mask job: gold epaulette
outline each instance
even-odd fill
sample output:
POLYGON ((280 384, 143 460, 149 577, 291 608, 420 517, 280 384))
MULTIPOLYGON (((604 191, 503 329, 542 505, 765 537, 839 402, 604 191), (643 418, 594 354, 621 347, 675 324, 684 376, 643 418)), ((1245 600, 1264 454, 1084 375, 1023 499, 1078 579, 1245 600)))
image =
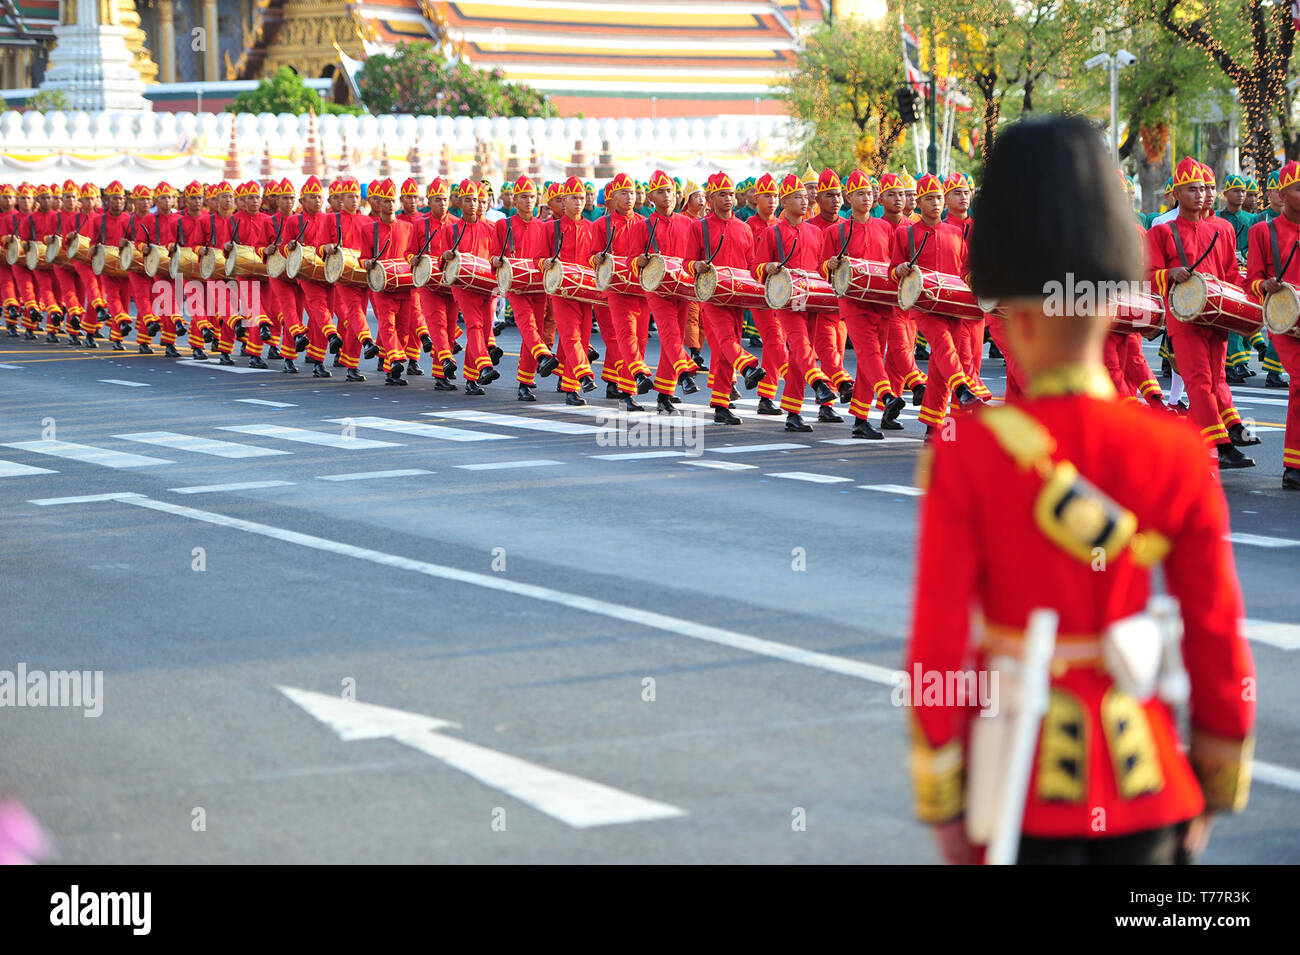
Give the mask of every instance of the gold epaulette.
POLYGON ((913 781, 915 796, 915 814, 920 821, 930 824, 946 823, 960 817, 964 811, 964 756, 960 741, 954 739, 936 749, 930 746, 914 712, 909 712, 911 739, 909 766, 913 781))
POLYGON ((1235 740, 1193 728, 1189 758, 1204 795, 1207 810, 1239 812, 1245 808, 1249 795, 1254 739, 1253 733, 1242 740, 1235 740))

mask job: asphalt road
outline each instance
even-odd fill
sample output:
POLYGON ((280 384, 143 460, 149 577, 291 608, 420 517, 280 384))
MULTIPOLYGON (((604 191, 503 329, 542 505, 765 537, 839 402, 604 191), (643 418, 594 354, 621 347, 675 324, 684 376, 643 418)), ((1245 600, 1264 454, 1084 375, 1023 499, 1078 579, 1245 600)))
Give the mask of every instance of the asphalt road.
MULTIPOLYGON (((613 403, 592 399, 585 414, 564 408, 547 382, 534 406, 514 401, 514 356, 484 398, 435 393, 427 376, 402 389, 385 387, 369 361, 364 385, 270 372, 243 373, 143 356, 0 339, 0 632, 0 669, 103 671, 102 716, 71 708, 0 708, 0 792, 16 793, 47 828, 62 862, 936 862, 927 831, 911 819, 904 723, 881 678, 900 663, 912 589, 916 509, 913 474, 922 431, 909 407, 898 441, 847 442, 850 421, 794 436, 741 401, 742 427, 709 425, 703 393, 685 401, 687 426, 658 435, 657 446, 612 446, 597 433, 613 403)), ((1226 475, 1238 563, 1260 680, 1258 776, 1248 811, 1220 822, 1205 862, 1300 862, 1300 632, 1295 568, 1300 552, 1300 496, 1280 490, 1281 432, 1265 430, 1258 468, 1226 475)), ((1241 409, 1268 428, 1283 421, 1285 392, 1238 388, 1241 409)), ((1000 362, 986 376, 998 392, 1000 362)), ((512 329, 500 341, 517 352, 512 329)))

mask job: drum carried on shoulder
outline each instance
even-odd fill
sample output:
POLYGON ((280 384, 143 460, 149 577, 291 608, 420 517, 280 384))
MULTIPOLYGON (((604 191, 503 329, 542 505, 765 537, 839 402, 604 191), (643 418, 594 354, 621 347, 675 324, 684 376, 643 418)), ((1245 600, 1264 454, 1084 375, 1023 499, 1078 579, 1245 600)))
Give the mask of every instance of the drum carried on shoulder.
POLYGON ((1168 289, 1167 298, 1170 313, 1180 322, 1207 326, 1249 337, 1261 329, 1264 321, 1263 307, 1238 286, 1198 272, 1192 272, 1187 280, 1173 285, 1168 289))

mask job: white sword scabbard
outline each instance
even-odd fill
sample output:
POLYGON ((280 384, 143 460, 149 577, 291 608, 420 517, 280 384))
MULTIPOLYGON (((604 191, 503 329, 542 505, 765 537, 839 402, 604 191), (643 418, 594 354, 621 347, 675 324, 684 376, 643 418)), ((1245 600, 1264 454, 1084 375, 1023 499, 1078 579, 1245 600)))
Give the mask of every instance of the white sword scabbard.
POLYGON ((1059 619, 1057 612, 1049 609, 1037 609, 1030 614, 1025 634, 1014 726, 1002 798, 997 808, 993 832, 986 851, 986 865, 1013 865, 1017 858, 1021 831, 1035 751, 1042 719, 1048 707, 1052 662, 1059 619))

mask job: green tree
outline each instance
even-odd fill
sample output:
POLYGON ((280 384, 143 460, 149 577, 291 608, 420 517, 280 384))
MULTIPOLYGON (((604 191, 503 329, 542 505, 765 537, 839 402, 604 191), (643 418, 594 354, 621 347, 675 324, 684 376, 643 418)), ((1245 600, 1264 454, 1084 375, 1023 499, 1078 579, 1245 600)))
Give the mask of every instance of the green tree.
POLYGON ((465 61, 448 62, 438 47, 431 43, 402 43, 390 54, 377 54, 368 58, 357 78, 362 100, 373 113, 404 113, 441 115, 551 117, 559 114, 544 94, 524 84, 508 82, 501 70, 478 70, 465 61))
POLYGON ((288 66, 281 66, 273 76, 261 79, 255 89, 239 93, 226 110, 235 113, 303 114, 308 112, 358 114, 364 111, 358 107, 327 102, 314 90, 307 86, 296 72, 288 66))
POLYGON ((857 166, 877 175, 883 173, 905 129, 896 107, 895 92, 904 80, 897 22, 876 24, 852 17, 817 26, 810 34, 794 68, 785 76, 783 97, 801 128, 799 163, 809 162, 816 168, 829 167, 844 170, 857 166))
POLYGON ((61 90, 41 90, 29 98, 27 102, 27 109, 44 113, 56 111, 67 111, 71 109, 71 101, 65 92, 61 90))

